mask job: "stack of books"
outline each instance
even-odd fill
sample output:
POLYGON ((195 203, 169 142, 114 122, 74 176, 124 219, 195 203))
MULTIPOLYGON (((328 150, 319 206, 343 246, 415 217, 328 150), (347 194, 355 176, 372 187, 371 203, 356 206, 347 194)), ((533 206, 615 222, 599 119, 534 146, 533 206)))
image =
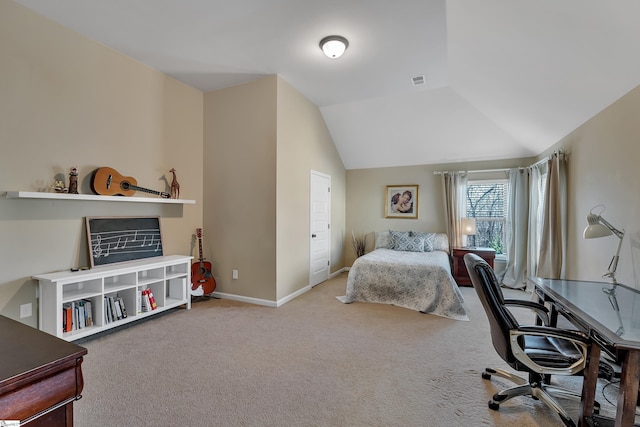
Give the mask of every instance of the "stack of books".
POLYGON ((91 300, 80 300, 63 304, 62 311, 62 316, 63 332, 70 332, 88 327, 93 325, 93 313, 91 300))
POLYGON ((127 317, 127 313, 124 301, 121 297, 117 295, 113 296, 109 295, 104 295, 104 302, 105 324, 126 318, 127 317))
POLYGON ((138 309, 139 313, 143 312, 147 312, 155 310, 157 308, 157 304, 154 297, 152 290, 148 288, 141 291, 139 301, 140 303, 138 309))

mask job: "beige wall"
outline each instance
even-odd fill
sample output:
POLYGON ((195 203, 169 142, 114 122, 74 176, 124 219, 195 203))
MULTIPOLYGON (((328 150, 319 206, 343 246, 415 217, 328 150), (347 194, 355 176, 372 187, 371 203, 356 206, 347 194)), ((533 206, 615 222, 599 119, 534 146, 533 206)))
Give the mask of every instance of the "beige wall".
POLYGON ((41 17, 9 1, 1 1, 0 6, 0 111, 0 190, 47 191, 57 173, 67 174, 71 166, 79 167, 80 193, 89 193, 89 174, 98 166, 111 166, 124 175, 135 177, 141 186, 157 190, 167 190, 163 176, 170 178, 169 169, 176 168, 182 189, 181 198, 197 200, 196 205, 165 205, 138 203, 0 199, 0 314, 18 319, 20 304, 32 303, 34 315, 21 321, 37 326, 37 303, 32 275, 65 269, 89 263, 83 218, 89 216, 161 215, 166 254, 191 254, 192 233, 202 222, 202 188, 203 94, 198 91, 41 17))
POLYGON ((314 170, 330 176, 332 188, 331 197, 331 271, 336 272, 344 267, 343 248, 345 220, 345 170, 319 109, 279 76, 278 81, 278 118, 277 133, 278 137, 277 166, 277 267, 278 299, 282 299, 309 284, 310 240, 310 171, 314 170))
POLYGON ((205 190, 204 219, 218 292, 225 294, 276 302, 309 285, 309 181, 312 168, 332 176, 332 272, 343 268, 344 199, 345 171, 318 109, 280 77, 270 76, 257 81, 205 94, 205 190), (232 269, 238 270, 238 280, 232 279, 232 269))
MULTIPOLYGON (((534 159, 511 159, 493 161, 383 168, 347 170, 347 215, 346 226, 347 238, 345 242, 345 264, 351 266, 356 257, 352 244, 351 233, 367 235, 367 251, 372 250, 374 243, 374 232, 388 230, 446 232, 446 225, 442 200, 441 175, 434 175, 434 171, 477 170, 526 166, 533 163, 534 159), (385 218, 385 193, 387 185, 418 185, 418 219, 385 218)), ((485 178, 501 177, 505 174, 495 173, 490 176, 484 174, 485 178)))
MULTIPOLYGON (((567 279, 600 280, 615 252, 618 241, 614 236, 586 241, 582 237, 587 214, 596 204, 604 204, 607 208, 603 216, 616 227, 626 230, 618 272, 619 281, 640 288, 640 251, 631 249, 631 239, 640 240, 640 199, 637 188, 640 178, 638 163, 640 156, 640 122, 638 114, 640 110, 640 86, 614 103, 535 159, 517 159, 500 161, 446 165, 432 165, 347 171, 347 234, 351 231, 369 233, 369 247, 373 244, 372 231, 391 229, 406 230, 413 229, 433 231, 444 230, 445 226, 441 199, 440 177, 432 175, 434 170, 490 169, 502 167, 526 166, 560 148, 568 152, 568 212, 567 279), (419 184, 419 220, 385 219, 383 205, 384 187, 389 184, 419 184)), ((351 265, 355 257, 351 242, 347 240, 345 244, 345 264, 351 265)))
POLYGON ((257 81, 205 94, 205 110, 204 183, 205 191, 204 214, 204 232, 207 238, 205 254, 211 261, 218 292, 274 301, 276 297, 276 124, 277 105, 276 77, 272 76, 257 81), (232 269, 237 269, 239 273, 237 281, 232 279, 232 269))
POLYGON ((626 230, 618 268, 618 281, 640 288, 640 250, 631 250, 631 240, 640 240, 640 197, 638 187, 640 180, 640 168, 638 164, 640 157, 640 87, 637 87, 570 134, 554 147, 565 149, 569 154, 568 199, 568 256, 567 275, 571 279, 600 280, 616 250, 618 239, 613 236, 598 239, 584 240, 581 235, 586 225, 586 216, 595 205, 604 204, 607 210, 602 214, 614 227, 626 230), (637 270, 634 275, 634 262, 637 270))

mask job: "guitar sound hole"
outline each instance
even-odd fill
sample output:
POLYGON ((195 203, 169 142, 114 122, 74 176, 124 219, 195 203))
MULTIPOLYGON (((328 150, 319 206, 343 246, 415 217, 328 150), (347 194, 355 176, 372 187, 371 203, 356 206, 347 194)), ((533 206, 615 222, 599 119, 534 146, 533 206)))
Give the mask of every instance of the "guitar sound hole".
POLYGON ((125 181, 121 183, 121 188, 124 190, 128 190, 130 187, 130 183, 129 183, 125 181))

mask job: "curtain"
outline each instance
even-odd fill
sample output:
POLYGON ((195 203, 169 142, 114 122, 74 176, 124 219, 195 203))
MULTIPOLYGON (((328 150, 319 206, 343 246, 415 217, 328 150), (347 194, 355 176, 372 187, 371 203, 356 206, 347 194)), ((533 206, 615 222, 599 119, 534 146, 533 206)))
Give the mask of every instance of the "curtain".
POLYGON ((545 185, 545 194, 543 207, 542 231, 540 240, 537 275, 540 277, 565 279, 566 259, 567 221, 566 206, 567 202, 566 181, 566 159, 562 153, 554 153, 547 162, 547 175, 545 185))
POLYGON ((443 172, 441 175, 444 200, 443 204, 446 223, 446 230, 449 240, 450 248, 462 246, 461 223, 461 218, 466 216, 465 205, 467 179, 466 172, 443 172))
POLYGON ((529 176, 529 210, 528 233, 529 238, 527 256, 527 270, 529 274, 536 275, 538 268, 538 261, 540 242, 542 231, 543 204, 545 189, 544 183, 546 179, 547 167, 547 162, 534 165, 528 168, 529 176))
POLYGON ((527 275, 527 259, 529 204, 529 186, 528 177, 524 169, 509 169, 509 197, 507 213, 507 252, 508 256, 507 263, 502 282, 504 286, 516 289, 525 289, 527 285, 526 277, 527 275))

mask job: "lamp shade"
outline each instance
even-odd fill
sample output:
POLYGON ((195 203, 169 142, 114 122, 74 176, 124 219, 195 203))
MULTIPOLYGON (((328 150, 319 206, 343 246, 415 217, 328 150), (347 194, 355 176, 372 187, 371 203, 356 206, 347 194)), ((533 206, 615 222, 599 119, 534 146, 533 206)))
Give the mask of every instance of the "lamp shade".
POLYGON ((583 233, 583 237, 586 239, 605 237, 613 234, 612 231, 600 222, 601 216, 599 215, 591 213, 587 215, 587 220, 588 224, 583 233))
POLYGON ((473 218, 466 217, 461 219, 461 233, 465 235, 474 235, 477 233, 476 226, 476 220, 477 219, 473 218))
POLYGON ((341 36, 333 35, 335 36, 328 36, 324 38, 320 41, 320 47, 323 51, 327 57, 334 59, 341 57, 344 53, 349 44, 347 39, 341 36))

